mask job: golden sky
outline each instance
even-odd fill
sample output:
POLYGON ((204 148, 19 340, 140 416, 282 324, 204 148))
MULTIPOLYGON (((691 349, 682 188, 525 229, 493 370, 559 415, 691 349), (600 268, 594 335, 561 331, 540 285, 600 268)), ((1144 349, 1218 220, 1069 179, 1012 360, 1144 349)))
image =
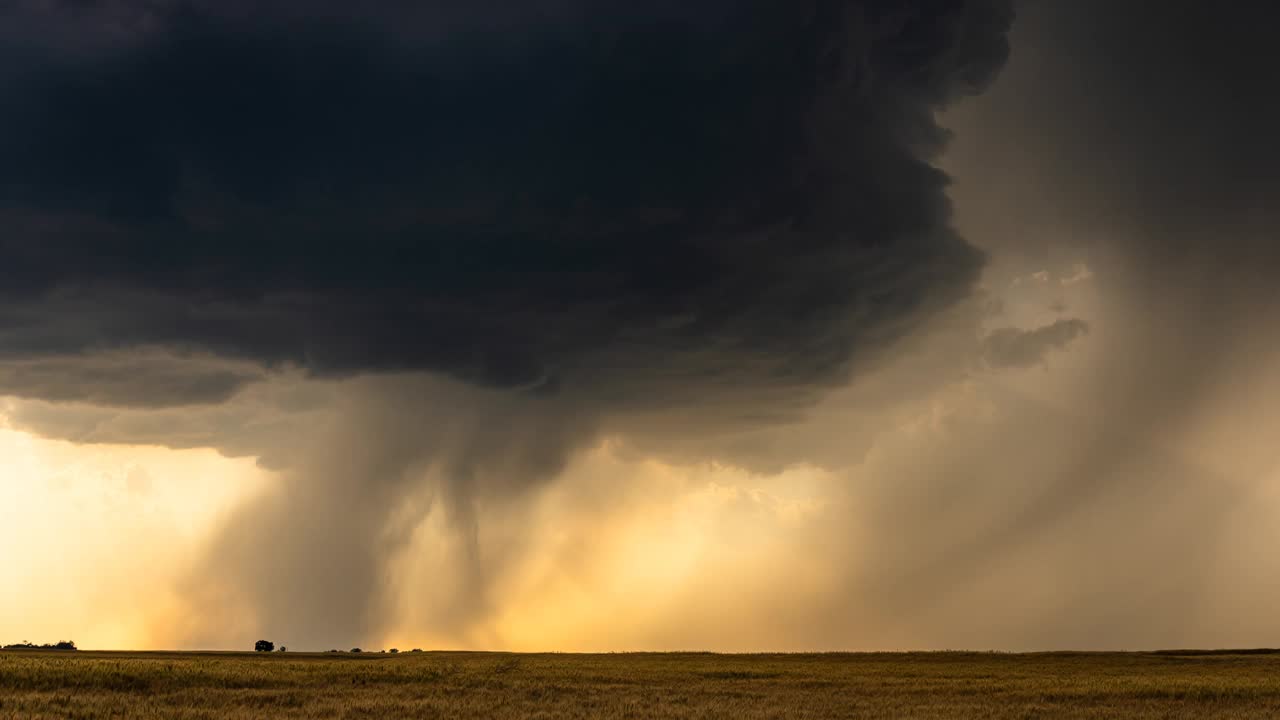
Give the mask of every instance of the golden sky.
POLYGON ((153 636, 157 618, 173 601, 171 584, 227 510, 251 495, 267 478, 250 459, 227 459, 211 449, 175 450, 152 446, 87 445, 44 439, 10 428, 0 418, 0 457, 4 458, 0 497, 0 542, 5 548, 5 590, 0 595, 0 636, 7 641, 53 642, 48 638, 75 639, 81 646, 104 648, 164 647, 163 639, 153 636))

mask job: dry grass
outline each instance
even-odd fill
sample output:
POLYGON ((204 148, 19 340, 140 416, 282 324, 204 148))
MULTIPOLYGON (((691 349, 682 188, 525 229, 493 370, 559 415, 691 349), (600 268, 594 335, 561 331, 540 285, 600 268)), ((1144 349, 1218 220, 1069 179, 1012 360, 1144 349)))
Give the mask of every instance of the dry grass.
POLYGON ((1280 718, 1280 655, 1272 654, 862 654, 725 656, 704 654, 531 655, 460 653, 373 655, 112 653, 0 652, 0 718, 369 718, 819 718, 1280 718))

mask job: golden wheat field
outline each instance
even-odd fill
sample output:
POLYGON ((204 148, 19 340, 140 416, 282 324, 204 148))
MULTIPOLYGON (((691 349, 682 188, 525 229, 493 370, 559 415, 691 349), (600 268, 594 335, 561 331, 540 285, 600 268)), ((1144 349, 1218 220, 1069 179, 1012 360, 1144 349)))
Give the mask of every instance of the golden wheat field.
POLYGON ((457 653, 348 654, 124 653, 12 651, 0 653, 0 718, 104 720, 122 718, 712 718, 1226 718, 1280 717, 1280 655, 1267 653, 1080 653, 1002 654, 966 653, 783 655, 619 654, 600 655, 457 653))

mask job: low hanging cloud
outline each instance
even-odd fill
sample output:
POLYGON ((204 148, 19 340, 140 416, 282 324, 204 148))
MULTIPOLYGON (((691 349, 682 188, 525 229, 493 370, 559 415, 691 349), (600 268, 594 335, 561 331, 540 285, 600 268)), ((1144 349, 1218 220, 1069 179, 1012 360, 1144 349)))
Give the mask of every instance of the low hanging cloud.
POLYGON ((52 401, 73 401, 101 407, 126 407, 153 408, 219 404, 225 402, 249 384, 266 378, 264 371, 256 364, 207 356, 184 355, 153 348, 63 355, 10 358, 0 360, 0 395, 52 401))
POLYGON ((1012 327, 1005 327, 992 330, 983 340, 983 359, 991 368, 1028 368, 1043 365, 1051 352, 1064 349, 1080 336, 1087 334, 1089 327, 1086 322, 1078 318, 1065 318, 1043 326, 1029 330, 1012 327))

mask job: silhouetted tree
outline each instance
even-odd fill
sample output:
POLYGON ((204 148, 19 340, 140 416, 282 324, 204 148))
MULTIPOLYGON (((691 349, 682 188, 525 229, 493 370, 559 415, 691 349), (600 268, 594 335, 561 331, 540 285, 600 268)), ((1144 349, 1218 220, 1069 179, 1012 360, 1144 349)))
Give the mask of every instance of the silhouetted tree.
POLYGON ((255 643, 255 652, 270 652, 274 650, 274 643, 267 640, 260 640, 255 643))
POLYGON ((285 652, 287 651, 287 647, 282 645, 279 649, 278 651, 281 652, 285 652))
POLYGON ((392 654, 398 654, 399 650, 397 648, 393 648, 388 651, 392 654))
POLYGON ((360 647, 355 647, 350 650, 351 653, 361 653, 363 652, 360 647))
POLYGON ((25 640, 21 643, 0 646, 0 649, 9 650, 25 650, 29 649, 38 650, 68 650, 73 651, 78 649, 73 641, 60 641, 55 644, 51 644, 47 643, 38 645, 25 640))

